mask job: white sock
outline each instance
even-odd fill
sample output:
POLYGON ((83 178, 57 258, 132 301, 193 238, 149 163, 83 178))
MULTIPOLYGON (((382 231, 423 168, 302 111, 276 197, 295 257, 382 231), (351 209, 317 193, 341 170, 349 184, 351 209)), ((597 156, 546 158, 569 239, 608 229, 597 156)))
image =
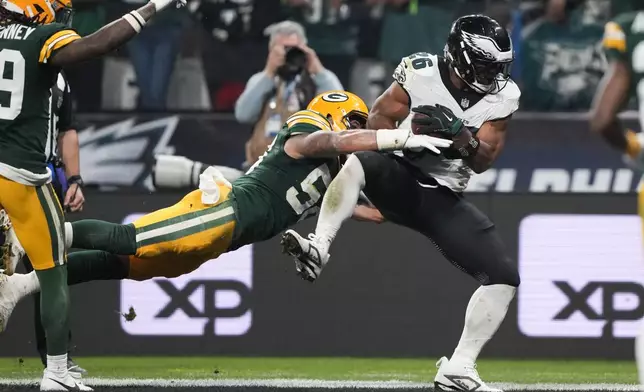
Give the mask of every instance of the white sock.
POLYGON ((330 184, 325 194, 322 204, 315 232, 318 245, 322 247, 321 251, 328 253, 329 248, 344 220, 351 217, 356 205, 361 191, 365 184, 365 180, 364 171, 358 158, 353 155, 351 155, 338 174, 330 184))
POLYGON ((58 377, 63 378, 67 375, 68 371, 67 366, 67 361, 68 357, 67 353, 60 355, 47 355, 47 370, 52 373, 58 377))
POLYGON ((20 274, 16 273, 9 278, 16 287, 19 294, 19 300, 29 295, 36 293, 40 291, 40 284, 35 271, 31 271, 30 273, 26 274, 20 274))
POLYGON ((644 323, 641 323, 639 332, 636 338, 635 343, 635 355, 638 372, 640 386, 640 390, 644 390, 644 323))
POLYGON ((71 248, 73 241, 73 228, 71 223, 70 222, 66 222, 64 223, 65 231, 65 247, 67 251, 71 248))
POLYGON ((491 339, 504 319, 509 305, 514 296, 516 291, 516 287, 502 284, 482 286, 477 289, 472 296, 468 304, 466 312, 464 329, 457 347, 454 352, 450 361, 463 362, 467 365, 473 365, 485 344, 491 339))

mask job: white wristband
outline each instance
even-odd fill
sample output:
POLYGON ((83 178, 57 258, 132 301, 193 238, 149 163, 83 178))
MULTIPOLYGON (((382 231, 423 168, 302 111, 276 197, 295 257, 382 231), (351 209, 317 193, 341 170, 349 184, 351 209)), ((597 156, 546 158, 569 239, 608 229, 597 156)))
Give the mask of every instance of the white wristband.
POLYGON ((408 139, 410 135, 410 130, 402 129, 382 129, 377 131, 376 135, 378 148, 380 150, 399 150, 403 148, 408 139))
POLYGON ((141 24, 131 13, 127 13, 129 14, 125 14, 122 18, 130 24, 132 28, 137 32, 135 33, 140 33, 141 30, 143 26, 141 24))
POLYGON ((150 0, 151 3, 154 4, 156 11, 158 12, 164 9, 169 5, 175 1, 173 0, 150 0))
POLYGON ((131 15, 140 23, 141 27, 143 27, 146 25, 146 21, 137 10, 134 10, 129 13, 131 15))

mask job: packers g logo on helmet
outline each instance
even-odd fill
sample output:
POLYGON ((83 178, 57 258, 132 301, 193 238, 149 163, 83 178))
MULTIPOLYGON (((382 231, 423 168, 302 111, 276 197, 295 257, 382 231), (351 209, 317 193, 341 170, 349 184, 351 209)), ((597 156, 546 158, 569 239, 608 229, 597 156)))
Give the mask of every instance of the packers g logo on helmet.
POLYGON ((322 95, 322 100, 329 102, 344 102, 349 100, 349 98, 346 94, 339 92, 335 92, 331 93, 326 93, 322 95))
POLYGON ((56 17, 54 8, 50 0, 0 0, 0 6, 7 11, 14 14, 21 15, 25 22, 37 24, 47 24, 53 22, 56 17))
POLYGON ((356 95, 347 91, 329 91, 319 95, 310 102, 307 108, 320 114, 327 118, 332 124, 334 131, 340 131, 350 129, 360 129, 365 127, 368 114, 368 108, 362 99, 356 95))

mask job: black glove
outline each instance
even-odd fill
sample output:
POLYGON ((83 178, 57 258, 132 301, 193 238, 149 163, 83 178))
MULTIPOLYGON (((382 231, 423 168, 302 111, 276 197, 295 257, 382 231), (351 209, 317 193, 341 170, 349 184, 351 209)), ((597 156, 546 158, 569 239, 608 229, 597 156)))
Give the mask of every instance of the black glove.
POLYGON ((448 108, 439 104, 434 105, 423 105, 413 108, 412 112, 420 114, 425 116, 414 116, 412 119, 412 124, 417 128, 423 129, 424 133, 435 133, 444 134, 446 138, 452 139, 460 134, 464 128, 463 121, 459 118, 448 108))

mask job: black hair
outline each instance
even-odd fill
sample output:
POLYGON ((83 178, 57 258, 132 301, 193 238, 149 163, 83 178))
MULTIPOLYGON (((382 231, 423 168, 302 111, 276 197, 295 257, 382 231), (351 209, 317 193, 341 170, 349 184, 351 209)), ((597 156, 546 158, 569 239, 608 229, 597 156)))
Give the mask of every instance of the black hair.
POLYGON ((4 26, 16 23, 28 26, 33 26, 37 25, 37 16, 31 18, 26 16, 26 15, 10 11, 4 7, 0 7, 0 26, 4 26))

